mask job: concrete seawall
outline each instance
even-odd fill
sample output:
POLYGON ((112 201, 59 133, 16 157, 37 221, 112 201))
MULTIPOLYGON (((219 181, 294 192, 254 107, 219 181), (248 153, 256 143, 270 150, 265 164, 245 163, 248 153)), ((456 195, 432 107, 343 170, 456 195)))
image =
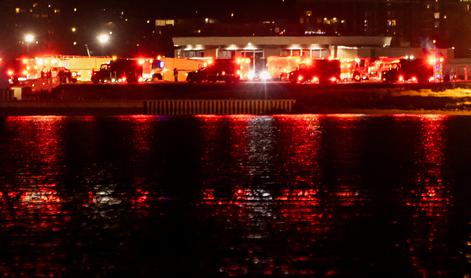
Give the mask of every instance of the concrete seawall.
POLYGON ((417 111, 425 113, 428 111, 448 113, 468 113, 471 109, 471 89, 466 89, 469 84, 458 84, 465 89, 451 89, 457 84, 432 84, 425 86, 414 84, 391 85, 377 84, 341 84, 332 86, 298 85, 283 83, 244 83, 232 85, 222 84, 199 84, 195 85, 168 83, 156 84, 104 85, 83 84, 60 86, 51 93, 34 94, 30 100, 16 101, 0 100, 0 115, 126 115, 133 114, 186 115, 201 114, 263 114, 286 113, 360 113, 378 111, 417 111))
MULTIPOLYGON (((42 98, 48 98, 64 101, 101 101, 108 100, 112 101, 127 100, 175 99, 287 99, 308 97, 312 95, 335 94, 352 94, 373 92, 429 89, 434 91, 438 91, 450 88, 455 88, 457 85, 453 83, 447 84, 429 84, 425 85, 415 84, 403 84, 399 85, 375 83, 356 83, 320 86, 311 84, 294 84, 278 82, 268 83, 247 83, 233 84, 215 83, 203 84, 169 83, 162 83, 128 84, 123 85, 119 84, 107 84, 103 85, 83 84, 79 84, 63 85, 55 88, 51 94, 44 94, 42 98)), ((460 84, 460 86, 467 86, 467 84, 460 84)))
POLYGON ((260 115, 286 113, 292 113, 296 102, 294 99, 266 100, 212 100, 166 100, 153 100, 145 101, 144 106, 145 114, 161 115, 186 115, 209 114, 217 115, 240 114, 245 114, 260 115))
POLYGON ((140 114, 145 114, 144 105, 144 101, 127 101, 123 102, 113 101, 106 101, 102 102, 96 101, 78 102, 80 101, 73 102, 69 101, 65 102, 49 101, 13 101, 9 102, 0 102, 0 115, 117 115, 140 114))

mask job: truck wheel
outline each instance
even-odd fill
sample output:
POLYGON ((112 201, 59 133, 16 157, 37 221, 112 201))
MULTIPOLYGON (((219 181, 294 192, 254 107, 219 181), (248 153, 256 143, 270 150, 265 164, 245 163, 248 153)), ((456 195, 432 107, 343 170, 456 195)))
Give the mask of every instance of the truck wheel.
POLYGON ((361 77, 360 74, 354 74, 353 79, 354 81, 359 82, 361 81, 361 77))

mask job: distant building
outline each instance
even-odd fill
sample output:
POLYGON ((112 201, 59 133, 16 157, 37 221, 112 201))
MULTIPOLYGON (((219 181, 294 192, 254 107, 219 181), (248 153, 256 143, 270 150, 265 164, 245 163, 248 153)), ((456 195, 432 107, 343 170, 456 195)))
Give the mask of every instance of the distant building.
MULTIPOLYGON (((422 57, 430 54, 422 48, 400 47, 391 47, 392 37, 388 36, 213 36, 209 37, 195 36, 190 37, 174 37, 173 41, 175 49, 175 57, 182 58, 192 58, 194 59, 211 57, 217 59, 230 59, 236 57, 245 57, 250 58, 253 64, 254 70, 261 70, 266 64, 267 58, 271 56, 292 56, 316 58, 326 58, 330 57, 339 58, 366 58, 412 56, 418 57, 422 57)), ((454 58, 454 53, 453 49, 438 49, 442 56, 448 59, 454 58)))
POLYGON ((209 0, 176 2, 162 1, 158 5, 149 0, 145 0, 149 5, 137 5, 131 1, 108 1, 52 0, 48 1, 26 0, 2 0, 0 6, 0 56, 7 52, 13 55, 21 55, 47 52, 84 55, 90 50, 93 55, 115 54, 120 55, 152 55, 163 54, 168 55, 173 52, 172 37, 247 36, 280 36, 297 37, 304 36, 314 37, 321 36, 383 36, 392 37, 391 45, 399 47, 418 47, 426 49, 438 47, 455 47, 460 56, 471 56, 471 43, 468 38, 471 37, 471 0, 287 0, 281 1, 259 0, 223 1, 217 4, 209 0), (96 37, 99 32, 111 32, 111 43, 105 46, 97 43, 96 37), (36 42, 25 44, 24 34, 28 32, 35 33, 36 42))
POLYGON ((299 22, 302 26, 306 35, 316 34, 329 35, 387 35, 396 37, 392 43, 401 46, 431 47, 431 43, 441 46, 450 46, 458 34, 449 31, 458 26, 461 17, 471 20, 470 7, 471 1, 467 0, 297 0, 296 8, 299 22))
POLYGON ((245 57, 250 58, 253 63, 254 69, 258 70, 266 65, 266 59, 271 56, 300 56, 317 58, 334 57, 345 54, 348 48, 352 51, 365 51, 364 56, 370 58, 372 49, 388 47, 391 42, 392 37, 387 37, 347 36, 343 37, 335 36, 245 36, 205 37, 195 36, 193 37, 174 37, 173 41, 175 48, 175 57, 182 58, 195 58, 212 57, 218 59, 230 59, 234 57, 245 57))
POLYGON ((252 55, 259 52, 263 57, 270 56, 299 56, 322 57, 336 56, 339 48, 350 48, 377 47, 381 48, 390 46, 392 37, 382 36, 222 36, 202 37, 196 36, 194 37, 174 37, 173 40, 175 48, 175 56, 185 58, 201 57, 210 56, 218 58, 230 58, 237 54, 244 56, 252 55))

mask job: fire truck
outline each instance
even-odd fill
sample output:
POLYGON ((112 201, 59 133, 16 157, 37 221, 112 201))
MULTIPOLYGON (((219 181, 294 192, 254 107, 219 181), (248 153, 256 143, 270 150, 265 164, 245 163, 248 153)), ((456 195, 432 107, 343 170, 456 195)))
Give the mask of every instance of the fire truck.
POLYGON ((146 58, 124 59, 126 60, 133 61, 133 60, 137 62, 138 65, 142 67, 142 73, 139 77, 138 81, 147 81, 145 82, 154 81, 159 81, 163 80, 163 76, 165 68, 165 63, 159 56, 157 59, 150 58, 146 58))
POLYGON ((241 70, 241 61, 237 60, 229 59, 216 59, 209 63, 204 67, 198 70, 188 73, 187 78, 187 82, 191 83, 212 82, 218 82, 235 83, 241 80, 241 77, 243 74, 241 70))
POLYGON ((369 72, 370 58, 344 58, 340 59, 341 65, 341 80, 346 81, 353 81, 358 82, 370 79, 369 72))
POLYGON ((94 84, 103 83, 108 83, 123 82, 132 83, 140 81, 143 81, 143 67, 140 61, 136 61, 135 59, 117 59, 110 62, 111 63, 102 64, 99 70, 93 72, 91 79, 94 84))
POLYGON ((386 83, 406 82, 415 83, 425 83, 438 82, 442 80, 442 71, 444 59, 442 57, 438 57, 431 55, 431 56, 424 58, 404 57, 390 64, 389 68, 384 70, 381 75, 382 77, 382 81, 386 83))
POLYGON ((302 61, 301 57, 293 56, 282 57, 276 56, 271 56, 267 58, 267 70, 270 77, 275 80, 288 80, 290 72, 295 71, 301 63, 302 61))
POLYGON ((92 71, 99 69, 100 65, 109 62, 113 57, 99 57, 77 56, 39 56, 34 58, 23 58, 17 59, 13 62, 8 63, 8 71, 13 80, 20 82, 35 80, 47 77, 66 77, 62 79, 74 82, 75 81, 90 81, 92 71))
POLYGON ((308 63, 302 64, 299 66, 297 70, 290 72, 289 79, 291 83, 304 83, 308 82, 322 84, 333 84, 338 83, 341 79, 341 64, 339 60, 335 59, 315 59, 308 63))

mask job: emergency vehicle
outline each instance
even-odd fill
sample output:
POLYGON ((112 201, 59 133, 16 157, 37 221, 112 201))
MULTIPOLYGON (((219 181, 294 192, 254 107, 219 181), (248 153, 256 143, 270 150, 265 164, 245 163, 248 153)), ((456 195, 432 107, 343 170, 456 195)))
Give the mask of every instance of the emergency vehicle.
POLYGON ((112 61, 109 63, 103 64, 98 71, 94 71, 92 75, 91 79, 94 84, 103 83, 108 83, 123 82, 132 83, 136 82, 143 81, 143 67, 140 61, 136 61, 135 59, 117 59, 112 61))
POLYGON ((341 80, 346 81, 353 81, 358 82, 370 79, 368 68, 370 63, 368 58, 354 58, 356 59, 348 58, 344 58, 340 59, 341 65, 341 80))
POLYGON ((293 56, 279 57, 281 56, 271 56, 267 58, 267 71, 272 80, 288 80, 290 72, 294 71, 298 68, 302 61, 301 57, 293 56))
POLYGON ((149 58, 145 58, 125 59, 132 61, 132 60, 136 61, 138 65, 142 66, 142 74, 139 79, 138 81, 159 81, 163 80, 163 73, 165 69, 165 62, 161 60, 161 59, 160 55, 157 59, 149 58))
POLYGON ((229 83, 235 83, 239 81, 244 77, 248 78, 247 68, 244 67, 245 63, 244 58, 237 58, 235 59, 218 59, 214 60, 209 63, 204 67, 198 70, 188 73, 186 80, 191 83, 212 82, 217 82, 219 81, 229 83))
POLYGON ((437 57, 433 55, 426 58, 416 58, 407 56, 391 63, 390 67, 382 72, 382 81, 386 83, 406 82, 415 83, 425 83, 438 82, 442 80, 443 73, 442 72, 444 59, 441 57, 437 57))
POLYGON ((339 60, 335 59, 316 59, 308 63, 300 65, 297 70, 293 71, 289 74, 289 79, 291 83, 304 83, 308 82, 322 84, 334 84, 338 83, 341 79, 341 64, 339 60))
POLYGON ((33 58, 22 58, 18 59, 13 63, 9 63, 7 70, 12 79, 16 82, 20 82, 48 77, 63 76, 64 72, 68 76, 70 72, 70 78, 66 78, 67 80, 74 81, 90 81, 92 72, 94 70, 98 70, 102 64, 107 63, 113 58, 111 57, 99 57, 77 56, 40 56, 33 58))

